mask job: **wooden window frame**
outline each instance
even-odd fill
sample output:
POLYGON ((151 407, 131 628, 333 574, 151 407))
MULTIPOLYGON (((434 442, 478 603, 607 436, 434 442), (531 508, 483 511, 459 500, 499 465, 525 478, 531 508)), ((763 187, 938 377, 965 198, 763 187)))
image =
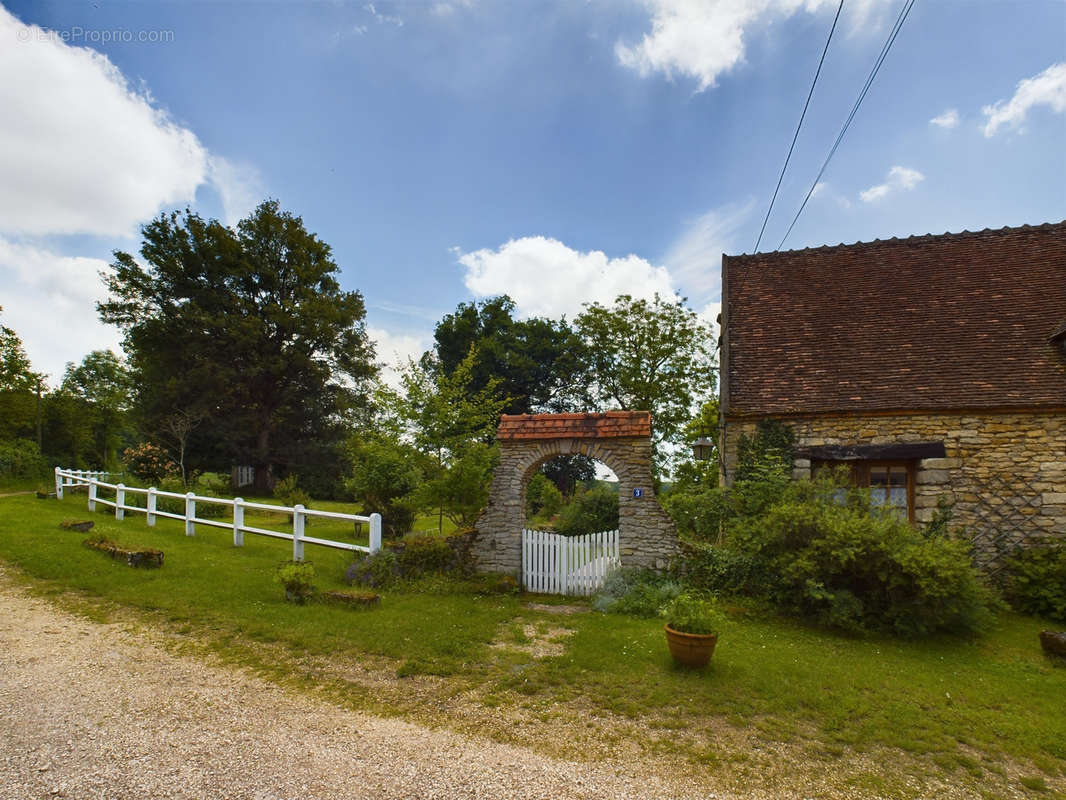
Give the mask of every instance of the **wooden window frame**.
POLYGON ((907 476, 907 521, 912 524, 915 522, 915 488, 917 467, 915 460, 892 460, 873 459, 869 460, 850 460, 844 461, 820 460, 812 464, 812 471, 820 467, 828 467, 833 468, 844 466, 849 468, 853 485, 865 489, 870 489, 870 473, 872 468, 879 467, 904 468, 907 476))

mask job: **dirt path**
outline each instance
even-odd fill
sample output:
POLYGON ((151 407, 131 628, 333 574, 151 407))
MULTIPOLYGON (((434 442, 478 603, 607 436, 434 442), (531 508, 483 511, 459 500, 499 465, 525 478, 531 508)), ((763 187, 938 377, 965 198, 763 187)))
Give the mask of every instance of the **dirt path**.
POLYGON ((133 633, 116 624, 99 624, 68 613, 0 579, 0 797, 4 798, 235 798, 266 800, 325 798, 643 798, 722 797, 694 787, 668 784, 642 764, 585 764, 554 759, 523 749, 348 711, 304 695, 291 693, 238 670, 210 666, 191 658, 175 656, 152 642, 151 634, 133 633))

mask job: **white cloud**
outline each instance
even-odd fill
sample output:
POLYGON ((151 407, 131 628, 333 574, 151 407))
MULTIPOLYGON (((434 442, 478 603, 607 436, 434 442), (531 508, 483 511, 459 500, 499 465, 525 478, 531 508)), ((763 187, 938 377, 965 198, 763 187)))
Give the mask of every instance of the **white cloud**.
POLYGON ((176 122, 159 107, 146 89, 135 90, 106 56, 90 48, 71 46, 37 26, 26 26, 0 6, 0 105, 5 111, 0 132, 0 231, 23 236, 86 234, 111 237, 134 235, 139 224, 170 206, 194 203, 197 187, 209 182, 219 194, 228 225, 248 212, 263 195, 262 181, 255 169, 209 152, 192 131, 176 122))
POLYGON ((1001 126, 1016 128, 1022 125, 1029 110, 1035 106, 1045 105, 1058 114, 1066 111, 1066 61, 1052 65, 1036 76, 1022 80, 1018 83, 1014 96, 1008 101, 1002 101, 983 107, 983 113, 988 117, 984 130, 984 135, 991 138, 1001 126))
POLYGON ((117 329, 99 322, 95 308, 96 302, 105 299, 106 292, 98 273, 108 267, 107 262, 93 258, 61 256, 41 247, 0 238, 0 285, 5 286, 2 300, 4 323, 16 331, 22 339, 34 369, 50 374, 54 384, 60 379, 67 361, 78 360, 92 349, 119 349, 120 336, 117 329))
POLYGON ((951 129, 955 127, 959 124, 960 119, 958 111, 953 108, 945 111, 941 114, 931 119, 930 124, 946 129, 951 129))
POLYGON ((727 205, 710 210, 686 226, 685 231, 671 247, 664 260, 671 274, 686 294, 690 295, 694 302, 698 303, 719 297, 721 288, 721 259, 724 252, 742 250, 736 243, 737 232, 750 216, 755 202, 750 201, 743 206, 727 205))
POLYGON ((400 388, 399 374, 410 358, 416 361, 432 346, 432 336, 428 333, 393 333, 381 327, 367 326, 367 335, 375 343, 378 362, 383 364, 381 378, 386 384, 394 388, 400 388))
POLYGON ((611 259, 601 251, 579 252, 554 239, 538 235, 509 241, 496 250, 484 249, 458 255, 458 260, 466 269, 465 284, 475 297, 487 297, 506 293, 515 301, 518 314, 523 317, 536 316, 558 317, 564 314, 572 318, 581 312, 583 302, 610 304, 620 293, 650 299, 656 292, 665 297, 673 295, 675 287, 667 269, 634 255, 611 259))
POLYGON ((208 153, 191 131, 176 124, 165 112, 154 107, 148 95, 133 90, 116 67, 106 57, 91 49, 69 46, 36 26, 26 26, 0 7, 0 105, 5 111, 0 133, 0 226, 5 232, 22 234, 75 233, 129 235, 136 225, 166 205, 193 201, 197 186, 206 179, 208 153))
MULTIPOLYGON (((633 47, 621 42, 616 43, 615 52, 620 63, 639 72, 643 77, 658 71, 671 78, 676 74, 697 79, 700 92, 716 85, 719 77, 730 71, 743 61, 746 48, 745 38, 751 31, 781 19, 786 19, 798 12, 814 13, 835 7, 833 0, 644 0, 644 5, 651 11, 652 31, 633 47)), ((849 8, 852 30, 875 30, 876 26, 870 24, 870 18, 886 0, 862 0, 849 8)))
POLYGON ((250 164, 235 162, 216 155, 211 155, 208 160, 209 176, 220 197, 223 209, 223 222, 228 226, 233 226, 241 219, 247 216, 266 197, 262 177, 256 168, 250 164))
POLYGON ((871 203, 882 199, 890 193, 896 190, 911 190, 926 177, 915 169, 899 166, 894 166, 889 170, 886 182, 871 187, 861 192, 860 197, 865 203, 871 203))

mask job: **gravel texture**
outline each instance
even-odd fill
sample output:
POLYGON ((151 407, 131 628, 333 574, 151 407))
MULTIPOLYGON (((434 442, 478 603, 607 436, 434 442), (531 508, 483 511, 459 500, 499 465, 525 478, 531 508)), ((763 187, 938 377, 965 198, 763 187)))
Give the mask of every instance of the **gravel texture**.
POLYGON ((15 800, 34 798, 254 798, 260 800, 331 798, 726 798, 690 784, 679 786, 654 774, 653 764, 579 763, 549 758, 529 750, 353 712, 306 695, 289 692, 237 669, 207 665, 195 658, 174 655, 153 642, 151 635, 74 616, 0 579, 0 742, 0 798, 15 800))

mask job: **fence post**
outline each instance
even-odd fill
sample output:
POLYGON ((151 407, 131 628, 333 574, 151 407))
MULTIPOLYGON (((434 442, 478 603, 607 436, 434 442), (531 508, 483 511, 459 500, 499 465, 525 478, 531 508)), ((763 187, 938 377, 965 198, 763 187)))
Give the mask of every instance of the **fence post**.
POLYGON ((88 511, 96 511, 97 483, 95 479, 90 482, 88 492, 88 511))
POLYGON ((373 513, 370 515, 369 532, 369 547, 371 555, 381 550, 382 536, 382 516, 378 513, 373 513))
POLYGON ((244 514, 243 499, 239 497, 235 497, 233 507, 233 542, 235 547, 243 546, 244 542, 244 533, 242 529, 244 524, 244 514))
POLYGON ((193 536, 195 533, 195 523, 192 521, 195 516, 195 496, 193 492, 186 493, 185 512, 185 532, 186 536, 193 536))
POLYGON ((60 467, 56 466, 55 469, 55 481, 56 493, 57 499, 62 500, 63 498, 63 490, 62 479, 60 475, 60 467))
POLYGON ((125 491, 125 485, 120 483, 116 487, 115 516, 116 520, 120 520, 124 519, 125 491))
POLYGON ((305 521, 304 512, 305 507, 301 504, 297 504, 293 510, 293 561, 303 561, 304 553, 304 544, 302 540, 304 535, 304 525, 305 521))
POLYGON ((157 499, 155 487, 151 487, 147 490, 146 509, 146 522, 148 526, 154 526, 156 521, 157 499))

